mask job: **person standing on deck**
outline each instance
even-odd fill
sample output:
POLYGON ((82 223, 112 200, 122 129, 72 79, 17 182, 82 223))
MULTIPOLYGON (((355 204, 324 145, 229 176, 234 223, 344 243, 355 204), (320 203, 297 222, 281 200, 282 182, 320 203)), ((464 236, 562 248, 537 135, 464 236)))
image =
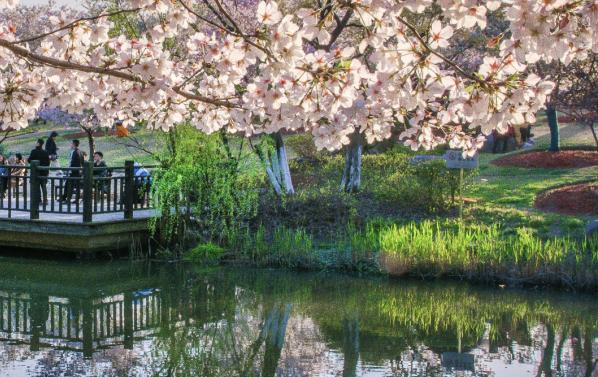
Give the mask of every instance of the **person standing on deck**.
POLYGON ((11 176, 15 178, 11 181, 11 187, 16 190, 17 186, 22 187, 24 184, 24 180, 23 178, 26 174, 26 170, 25 166, 26 164, 21 153, 16 153, 15 156, 9 159, 9 165, 12 165, 16 167, 11 168, 11 176))
POLYGON ((55 139, 58 135, 58 133, 54 131, 50 134, 50 135, 46 142, 45 149, 45 150, 48 154, 52 165, 53 166, 59 167, 58 159, 58 155, 57 153, 59 148, 58 148, 56 144, 55 139))
POLYGON ((95 185, 97 192, 104 194, 104 193, 108 193, 108 189, 109 183, 106 179, 110 175, 106 163, 103 158, 104 156, 101 151, 96 151, 94 154, 94 168, 93 173, 95 185))
MULTIPOLYGON (((47 151, 43 149, 44 143, 44 139, 38 139, 36 145, 35 149, 32 150, 29 156, 28 161, 30 163, 33 161, 39 161, 39 167, 50 167, 50 157, 47 151)), ((49 171, 44 169, 38 171, 39 183, 40 187, 40 191, 42 195, 42 203, 44 206, 48 204, 47 195, 47 179, 49 171)))
POLYGON ((144 202, 148 193, 149 193, 152 182, 152 178, 150 172, 146 169, 142 167, 140 163, 134 162, 134 176, 135 188, 136 196, 135 201, 140 204, 144 202))
POLYGON ((8 185, 9 168, 2 166, 8 164, 6 157, 1 154, 0 155, 0 200, 4 198, 8 185))
POLYGON ((76 198, 74 202, 78 201, 80 198, 80 185, 81 169, 83 165, 84 159, 83 153, 79 149, 80 142, 76 139, 73 139, 71 145, 71 149, 70 162, 69 167, 74 169, 69 171, 66 185, 61 201, 65 202, 69 201, 72 197, 73 191, 76 191, 76 198))

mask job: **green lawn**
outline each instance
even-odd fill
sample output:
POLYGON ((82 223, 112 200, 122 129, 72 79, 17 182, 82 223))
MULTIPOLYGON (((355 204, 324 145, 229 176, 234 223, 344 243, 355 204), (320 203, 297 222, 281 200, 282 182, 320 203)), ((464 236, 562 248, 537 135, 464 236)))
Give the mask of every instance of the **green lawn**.
POLYGON ((532 169, 509 167, 501 167, 490 164, 492 160, 502 157, 504 155, 497 155, 481 154, 480 159, 480 174, 474 185, 470 188, 469 195, 485 203, 500 206, 508 206, 523 209, 532 207, 537 193, 552 187, 568 183, 598 178, 598 166, 578 169, 532 169))
POLYGON ((594 179, 598 179, 598 166, 578 169, 533 169, 506 167, 499 167, 489 163, 493 160, 504 155, 481 154, 480 159, 480 174, 466 192, 467 196, 477 200, 470 207, 468 215, 470 221, 475 222, 494 223, 499 222, 513 229, 520 227, 527 227, 536 229, 541 236, 553 236, 566 235, 581 236, 584 231, 585 224, 593 218, 586 216, 570 216, 539 211, 534 208, 535 197, 541 192, 556 186, 594 179))
MULTIPOLYGON (((142 129, 132 131, 131 138, 120 138, 115 136, 95 137, 95 147, 96 151, 102 151, 109 166, 119 166, 123 165, 125 160, 133 160, 142 163, 150 164, 155 162, 155 159, 149 154, 137 147, 140 146, 153 152, 159 151, 158 145, 160 141, 157 135, 160 131, 154 131, 142 129), (135 140, 140 144, 136 144, 135 140)), ((2 143, 3 153, 7 155, 18 153, 26 155, 33 149, 38 138, 46 139, 52 130, 56 130, 59 134, 56 140, 59 148, 59 159, 61 166, 67 166, 71 140, 65 136, 81 132, 80 130, 72 128, 66 130, 61 127, 57 127, 50 124, 40 124, 33 124, 27 129, 17 132, 17 136, 9 139, 2 143)), ((84 137, 79 137, 81 150, 88 152, 89 150, 87 139, 84 137)))

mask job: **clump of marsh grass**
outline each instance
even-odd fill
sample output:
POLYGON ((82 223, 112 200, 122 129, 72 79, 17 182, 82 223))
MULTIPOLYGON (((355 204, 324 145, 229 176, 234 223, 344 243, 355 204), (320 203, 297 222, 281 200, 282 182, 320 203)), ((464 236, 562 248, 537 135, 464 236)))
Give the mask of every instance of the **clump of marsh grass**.
POLYGON ((464 225, 460 223, 433 221, 424 221, 419 223, 410 223, 402 226, 392 225, 381 230, 379 236, 381 265, 390 275, 445 276, 454 276, 477 280, 492 281, 503 281, 513 283, 548 284, 563 285, 573 287, 586 287, 598 285, 598 272, 594 267, 598 266, 598 238, 586 238, 582 240, 576 240, 566 237, 543 240, 536 236, 529 228, 518 228, 514 235, 503 235, 498 224, 487 226, 474 224, 464 225))
POLYGON ((293 229, 282 226, 277 227, 268 233, 261 224, 254 232, 248 229, 229 232, 226 236, 227 240, 227 248, 233 252, 237 260, 241 259, 259 265, 266 265, 283 267, 288 268, 312 268, 317 264, 317 260, 312 236, 303 229, 293 229))

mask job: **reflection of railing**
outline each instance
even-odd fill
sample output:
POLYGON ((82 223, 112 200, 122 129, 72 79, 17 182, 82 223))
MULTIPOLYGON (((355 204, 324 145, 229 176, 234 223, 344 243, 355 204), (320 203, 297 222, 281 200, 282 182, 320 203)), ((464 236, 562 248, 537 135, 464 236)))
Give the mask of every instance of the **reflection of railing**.
MULTIPOLYGON (((94 168, 93 162, 85 162, 83 168, 64 168, 40 167, 38 161, 32 161, 31 166, 1 166, 8 174, 0 177, 0 210, 6 210, 10 219, 15 211, 30 212, 30 219, 39 219, 40 213, 63 214, 81 214, 84 222, 92 222, 93 214, 118 213, 123 213, 125 219, 132 218, 134 210, 151 208, 151 200, 150 196, 152 179, 150 175, 144 176, 136 173, 136 168, 132 161, 126 161, 124 167, 109 168, 94 168), (11 175, 17 170, 25 173, 22 175, 11 175)), ((146 171, 150 172, 152 167, 145 167, 146 171)))
POLYGON ((86 355, 91 355, 95 349, 123 344, 127 348, 131 348, 135 337, 145 335, 158 327, 162 320, 161 291, 153 289, 91 299, 73 299, 50 296, 32 296, 25 294, 17 294, 0 291, 0 339, 15 339, 30 343, 33 350, 43 345, 59 346, 67 349, 81 351, 86 355))

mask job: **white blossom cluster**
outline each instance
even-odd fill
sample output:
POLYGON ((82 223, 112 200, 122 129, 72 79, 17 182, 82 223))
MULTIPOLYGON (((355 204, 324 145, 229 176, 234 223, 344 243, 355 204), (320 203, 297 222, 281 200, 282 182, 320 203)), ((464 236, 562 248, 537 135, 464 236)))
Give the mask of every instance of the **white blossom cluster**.
MULTIPOLYGON (((117 118, 128 124, 145 119, 150 126, 167 130, 186 120, 208 134, 223 129, 248 136, 279 131, 312 133, 317 147, 333 150, 349 143, 351 133, 362 132, 369 143, 390 138, 394 127, 406 126, 400 137, 410 147, 430 149, 445 142, 472 155, 492 130, 504 131, 510 126, 534 121, 535 113, 543 108, 555 85, 547 78, 528 73, 528 64, 558 60, 565 65, 598 50, 598 0, 512 0, 494 1, 460 0, 332 0, 333 8, 347 20, 322 18, 323 9, 304 9, 285 15, 275 0, 261 0, 255 7, 256 24, 249 27, 230 18, 233 30, 199 26, 204 21, 193 9, 193 1, 128 0, 122 11, 161 21, 135 39, 109 33, 114 28, 107 15, 87 20, 73 20, 52 16, 52 30, 41 31, 34 48, 31 40, 17 41, 15 27, 9 23, 0 24, 0 116, 1 128, 23 128, 44 102, 73 113, 92 109, 100 123, 109 127, 117 118), (445 55, 456 32, 471 29, 485 29, 489 12, 503 12, 509 28, 489 41, 487 52, 476 71, 462 69, 445 55), (408 20, 432 7, 440 7, 440 14, 426 27, 412 24, 408 20), (338 43, 351 30, 354 44, 338 43)), ((17 0, 0 0, 0 7, 15 7, 17 0)))

